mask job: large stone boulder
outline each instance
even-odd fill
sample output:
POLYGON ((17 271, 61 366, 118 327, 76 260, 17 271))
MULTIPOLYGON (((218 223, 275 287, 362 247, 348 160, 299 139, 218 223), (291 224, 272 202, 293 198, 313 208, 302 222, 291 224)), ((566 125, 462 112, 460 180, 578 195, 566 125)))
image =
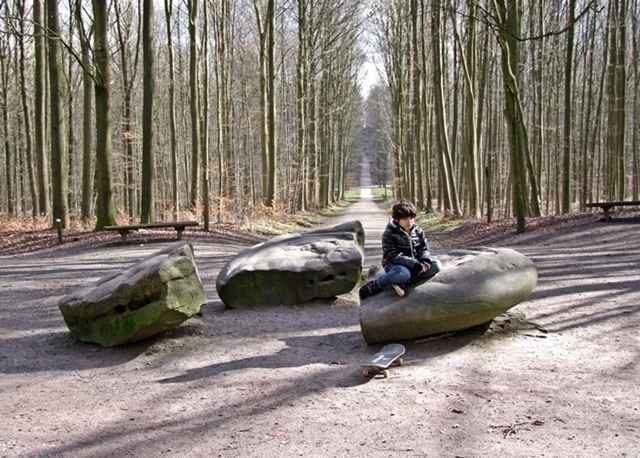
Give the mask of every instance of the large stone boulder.
POLYGON ((219 297, 228 306, 233 308, 290 304, 298 304, 316 298, 328 298, 351 291, 360 279, 364 254, 364 231, 360 221, 354 221, 327 228, 306 233, 280 236, 241 251, 224 266, 217 277, 216 286, 219 297))
POLYGON ((59 308, 70 331, 81 341, 97 343, 107 347, 139 341, 176 327, 189 318, 199 312, 201 306, 208 301, 195 262, 192 246, 186 242, 181 242, 153 254, 122 271, 111 274, 95 282, 82 287, 60 299, 59 308))
MULTIPOLYGON (((362 302, 360 310, 360 323, 363 336, 368 344, 397 340, 409 339, 446 332, 461 330, 488 322, 524 300, 533 290, 537 283, 537 270, 529 258, 511 249, 482 247, 466 250, 457 250, 439 258, 443 264, 443 270, 426 282, 408 288, 404 297, 398 297, 391 288, 362 302)), ((371 278, 379 276, 384 272, 375 272, 371 278)))

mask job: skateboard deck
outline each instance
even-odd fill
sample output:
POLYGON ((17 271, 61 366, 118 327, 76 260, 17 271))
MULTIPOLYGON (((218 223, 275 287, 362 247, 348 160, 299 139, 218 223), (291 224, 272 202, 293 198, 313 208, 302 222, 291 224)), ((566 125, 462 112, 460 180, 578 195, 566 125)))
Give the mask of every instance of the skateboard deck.
POLYGON ((388 368, 393 364, 401 366, 404 363, 401 357, 405 352, 405 347, 400 344, 389 344, 384 347, 377 353, 370 358, 366 363, 362 364, 363 372, 363 376, 368 377, 374 377, 380 374, 386 379, 389 375, 388 368))

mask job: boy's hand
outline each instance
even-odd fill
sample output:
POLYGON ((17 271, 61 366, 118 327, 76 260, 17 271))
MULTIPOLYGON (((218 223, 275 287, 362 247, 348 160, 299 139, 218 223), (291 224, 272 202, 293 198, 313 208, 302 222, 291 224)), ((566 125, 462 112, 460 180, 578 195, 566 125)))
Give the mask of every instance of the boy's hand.
POLYGON ((423 267, 420 273, 422 274, 427 272, 430 269, 431 265, 430 263, 425 261, 422 265, 423 265, 423 267))
POLYGON ((415 275, 421 275, 424 271, 424 264, 420 263, 421 262, 417 262, 412 266, 411 270, 414 276, 415 275))

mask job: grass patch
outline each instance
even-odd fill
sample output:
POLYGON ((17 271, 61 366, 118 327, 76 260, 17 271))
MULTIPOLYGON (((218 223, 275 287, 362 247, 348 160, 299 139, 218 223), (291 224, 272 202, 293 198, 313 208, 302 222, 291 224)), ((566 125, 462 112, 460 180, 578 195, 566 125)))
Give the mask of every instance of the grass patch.
POLYGON ((340 202, 339 202, 335 204, 327 207, 322 208, 319 212, 320 215, 324 217, 334 216, 341 211, 344 206, 349 205, 346 201, 343 206, 340 202))
POLYGON ((380 200, 393 199, 394 197, 394 193, 392 188, 388 187, 374 187, 376 188, 371 188, 371 190, 372 196, 374 200, 380 200))
POLYGON ((323 215, 311 213, 307 213, 302 215, 293 215, 289 218, 273 220, 266 219, 254 222, 250 224, 249 231, 265 235, 280 235, 297 232, 301 230, 301 228, 310 228, 321 221, 323 215))
POLYGON ((351 201, 360 199, 361 195, 361 191, 358 189, 349 189, 345 191, 344 196, 344 197, 347 201, 351 201))
POLYGON ((300 216, 296 216, 291 219, 290 223, 298 227, 303 227, 308 228, 313 226, 313 224, 317 223, 320 218, 316 215, 310 214, 300 216))
POLYGON ((450 219, 434 214, 419 213, 416 218, 416 222, 424 231, 435 232, 448 232, 457 228, 463 224, 465 220, 459 219, 450 219))
MULTIPOLYGON (((374 200, 383 201, 387 199, 394 199, 394 194, 393 189, 389 187, 371 187, 371 194, 374 200)), ((345 191, 344 199, 348 201, 353 201, 361 199, 361 189, 349 189, 345 191)))
POLYGON ((249 230, 251 232, 266 235, 280 235, 295 232, 299 226, 292 221, 269 221, 265 220, 250 225, 249 230))
POLYGON ((302 228, 310 228, 314 225, 322 222, 323 218, 334 216, 342 211, 344 207, 348 206, 350 202, 344 201, 340 201, 332 205, 313 212, 308 212, 301 214, 292 215, 280 214, 267 217, 263 215, 260 219, 255 220, 248 224, 247 230, 250 232, 263 235, 273 236, 300 232, 302 228))

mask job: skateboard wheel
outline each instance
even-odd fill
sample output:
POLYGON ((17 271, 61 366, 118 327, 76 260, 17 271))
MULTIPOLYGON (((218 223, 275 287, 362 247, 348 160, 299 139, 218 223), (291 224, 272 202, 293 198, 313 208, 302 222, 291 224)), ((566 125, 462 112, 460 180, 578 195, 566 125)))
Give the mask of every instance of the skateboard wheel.
POLYGON ((397 361, 397 365, 399 366, 403 366, 404 364, 404 362, 402 358, 399 358, 397 361))
POLYGON ((368 377, 370 376, 369 371, 368 369, 364 369, 363 371, 363 375, 364 377, 368 377))
POLYGON ((388 370, 384 370, 383 372, 382 370, 382 374, 384 378, 388 378, 389 376, 389 372, 388 370))

